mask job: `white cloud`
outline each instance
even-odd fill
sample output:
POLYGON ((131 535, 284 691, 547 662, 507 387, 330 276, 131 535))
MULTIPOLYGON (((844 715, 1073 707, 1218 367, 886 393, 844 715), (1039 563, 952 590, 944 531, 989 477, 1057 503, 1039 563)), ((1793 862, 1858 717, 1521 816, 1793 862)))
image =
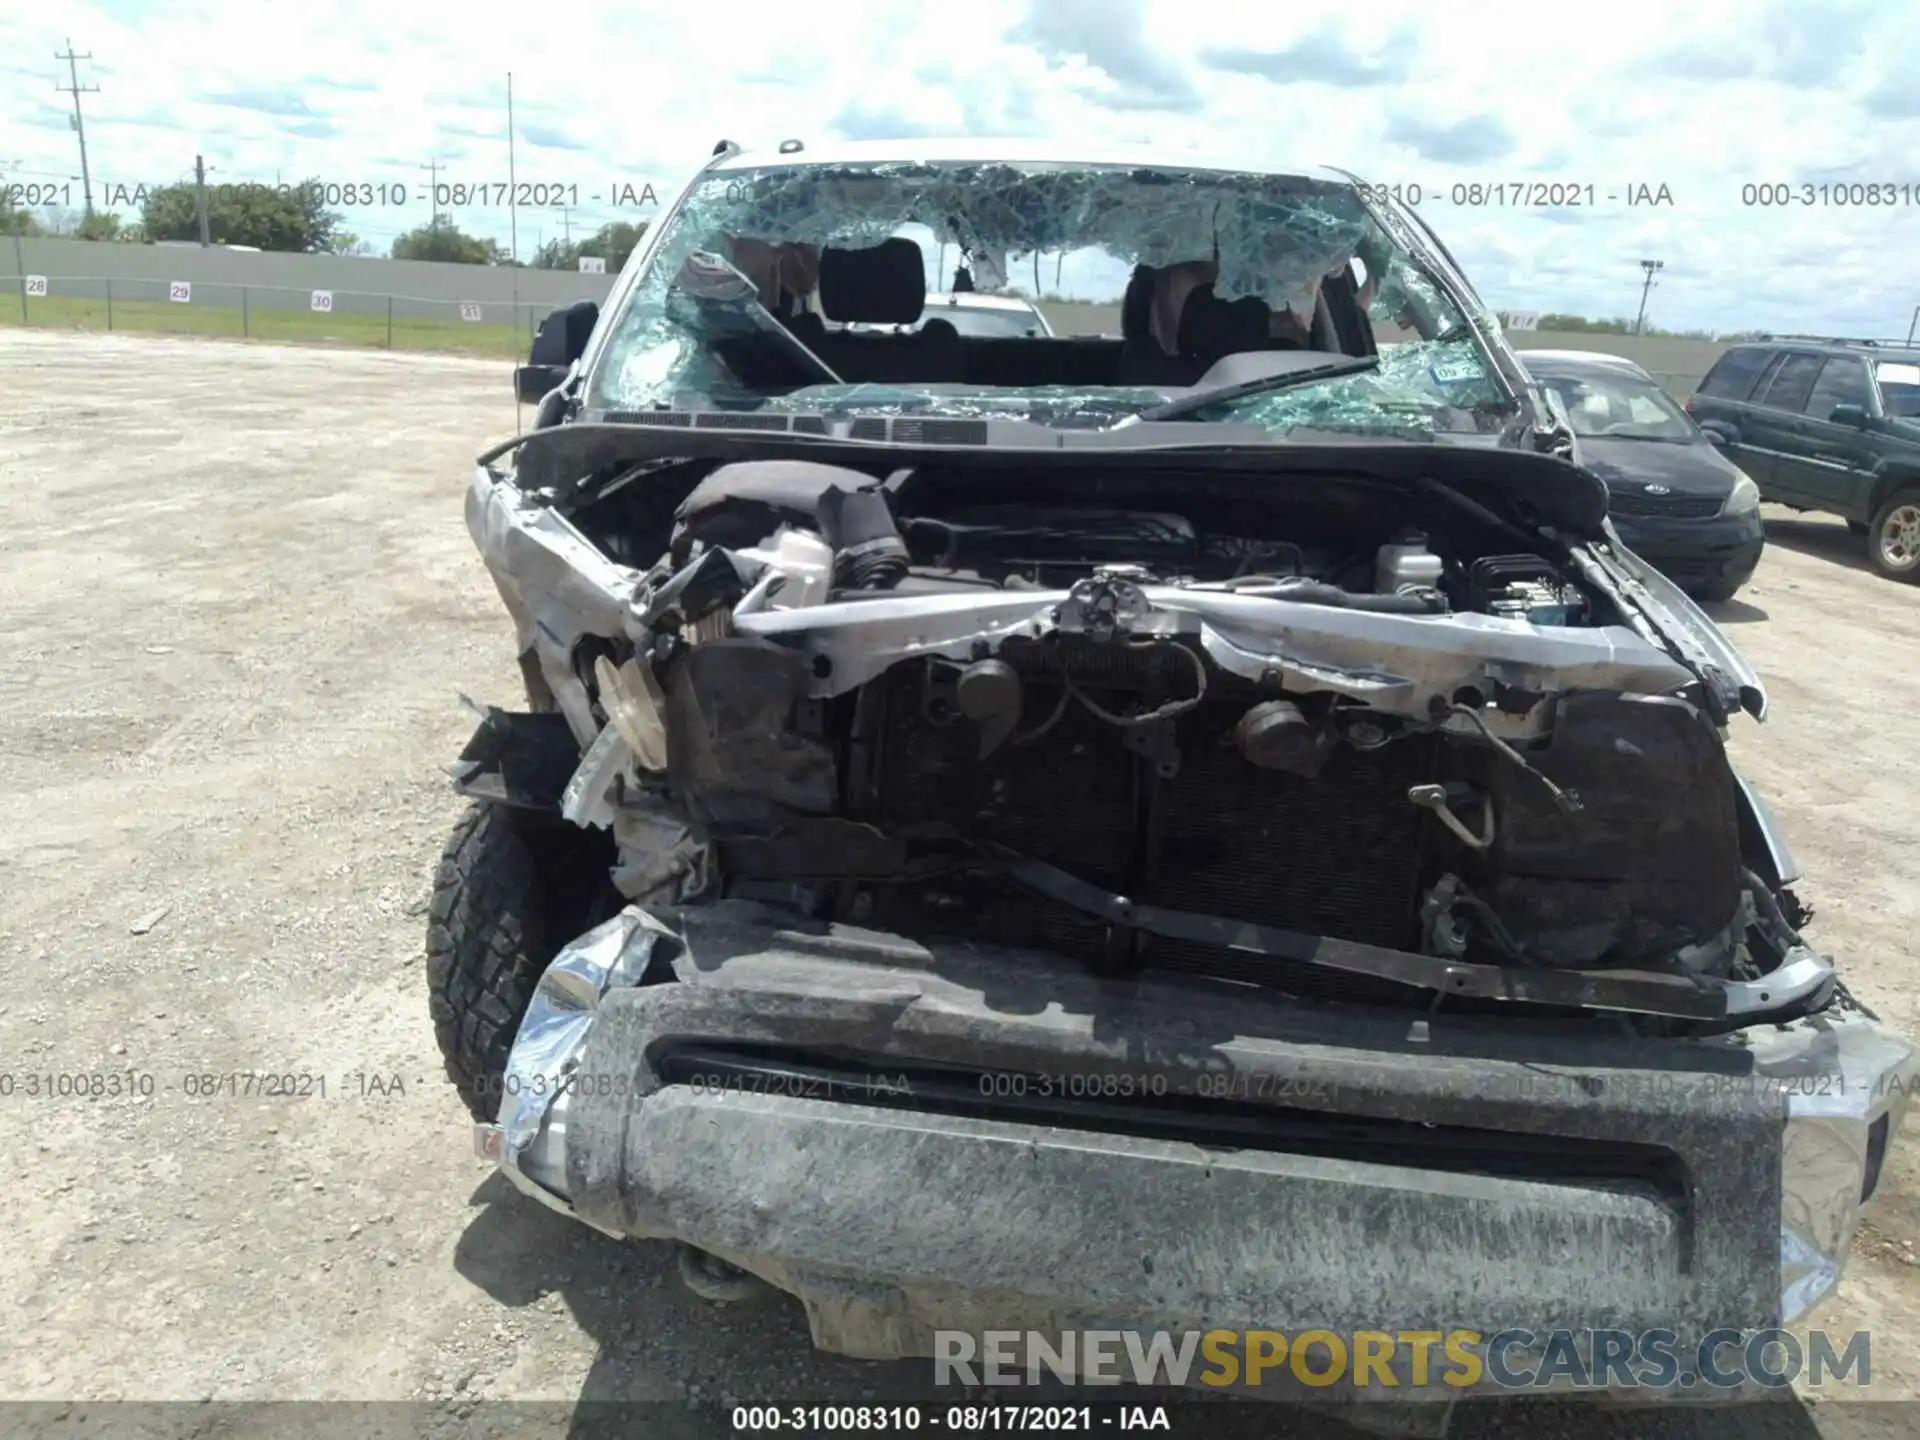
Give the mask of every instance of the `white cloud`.
MULTIPOLYGON (((1602 12, 1537 6, 1520 22, 1493 0, 1384 0, 1363 10, 1312 0, 1267 13, 1222 0, 984 0, 956 9, 841 0, 795 9, 577 0, 545 17, 485 0, 341 1, 311 15, 234 0, 74 0, 0 18, 0 165, 20 180, 61 180, 79 171, 55 54, 71 36, 100 92, 83 96, 95 186, 174 182, 203 154, 218 180, 324 179, 404 183, 410 203, 348 213, 347 226, 379 246, 427 217, 425 164, 441 160, 443 181, 505 181, 506 71, 514 72, 518 178, 577 186, 571 230, 648 213, 608 205, 615 184, 651 185, 663 197, 725 137, 756 146, 792 137, 1041 134, 1072 141, 1151 144, 1244 164, 1343 165, 1379 182, 1422 185, 1425 214, 1494 305, 1598 315, 1633 313, 1645 257, 1666 260, 1648 312, 1662 326, 1904 332, 1920 291, 1920 9, 1848 0, 1616 1, 1602 12), (1908 202, 1894 207, 1743 205, 1744 184, 1904 183, 1908 202), (1547 215, 1509 204, 1453 204, 1453 185, 1534 180, 1594 186, 1591 212, 1547 215), (1668 186, 1672 206, 1630 208, 1623 197, 1633 185, 1668 186)), ((465 228, 506 239, 506 211, 472 206, 456 215, 465 228)), ((560 215, 520 212, 520 247, 561 228, 560 215)))

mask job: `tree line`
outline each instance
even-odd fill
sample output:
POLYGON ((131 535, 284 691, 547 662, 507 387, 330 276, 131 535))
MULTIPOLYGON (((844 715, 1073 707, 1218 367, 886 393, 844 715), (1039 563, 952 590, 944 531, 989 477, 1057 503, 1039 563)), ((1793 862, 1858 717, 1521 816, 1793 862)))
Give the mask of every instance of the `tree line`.
POLYGON ((1723 333, 1705 329, 1675 330, 1647 324, 1637 330, 1633 321, 1625 317, 1597 319, 1566 313, 1542 313, 1537 322, 1537 330, 1556 333, 1592 333, 1626 335, 1638 334, 1651 337, 1727 342, 1753 338, 1761 332, 1737 332, 1723 333))
MULTIPOLYGON (((319 181, 282 188, 263 186, 215 186, 207 191, 208 240, 213 244, 250 247, 264 251, 371 256, 374 248, 346 227, 342 215, 321 205, 319 181)), ((50 210, 46 219, 14 204, 4 185, 0 183, 0 234, 45 235, 112 242, 200 241, 198 195, 192 182, 179 182, 145 192, 139 222, 129 225, 114 213, 98 211, 84 217, 50 210)), ((497 241, 463 232, 449 215, 441 214, 393 239, 389 252, 391 258, 485 265, 512 265, 517 263, 497 241)), ((610 274, 618 272, 646 230, 647 222, 612 222, 577 240, 549 240, 536 248, 531 268, 577 270, 581 256, 602 257, 610 274)))

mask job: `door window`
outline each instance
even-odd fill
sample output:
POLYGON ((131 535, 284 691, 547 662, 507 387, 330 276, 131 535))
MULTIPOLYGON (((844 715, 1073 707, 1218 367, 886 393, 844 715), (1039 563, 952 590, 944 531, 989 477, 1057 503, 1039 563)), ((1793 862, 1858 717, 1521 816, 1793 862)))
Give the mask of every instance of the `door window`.
POLYGON ((1823 358, 1817 355, 1793 354, 1787 356, 1776 372, 1762 402, 1766 407, 1796 412, 1803 412, 1823 365, 1823 358))
POLYGON ((1701 381, 1699 393, 1728 400, 1745 401, 1752 393, 1774 352, 1763 347, 1736 347, 1725 352, 1701 381))
POLYGON ((1835 405, 1850 404, 1866 408, 1869 403, 1868 378, 1864 361, 1851 357, 1832 357, 1826 361, 1804 407, 1807 416, 1820 420, 1828 419, 1835 405))

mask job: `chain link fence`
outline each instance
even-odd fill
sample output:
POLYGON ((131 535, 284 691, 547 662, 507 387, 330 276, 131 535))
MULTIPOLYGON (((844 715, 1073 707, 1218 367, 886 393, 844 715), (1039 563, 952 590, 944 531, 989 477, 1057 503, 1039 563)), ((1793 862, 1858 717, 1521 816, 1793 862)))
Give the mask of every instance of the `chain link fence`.
MULTIPOLYGON (((212 335, 298 343, 328 343, 394 349, 433 350, 524 359, 540 321, 556 306, 554 301, 455 300, 374 292, 199 281, 30 275, 0 281, 19 293, 10 302, 0 297, 0 323, 50 328, 212 335)), ((1648 370, 1677 400, 1684 401, 1701 379, 1699 371, 1648 370)), ((1116 334, 1118 308, 1042 306, 1047 310, 1074 308, 1076 321, 1102 321, 1111 309, 1116 334)))
POLYGON ((229 283, 29 274, 9 279, 17 295, 0 300, 0 323, 42 328, 208 335, 297 343, 327 343, 393 349, 434 350, 524 359, 539 322, 554 308, 553 301, 450 300, 393 294, 229 283))

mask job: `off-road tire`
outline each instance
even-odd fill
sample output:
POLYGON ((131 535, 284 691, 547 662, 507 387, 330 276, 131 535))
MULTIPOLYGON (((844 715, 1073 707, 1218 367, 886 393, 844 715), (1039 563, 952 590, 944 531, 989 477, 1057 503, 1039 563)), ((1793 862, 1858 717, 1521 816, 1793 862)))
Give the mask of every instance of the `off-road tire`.
POLYGON ((429 1009, 448 1076, 477 1120, 496 1119, 508 1055, 539 978, 557 950, 552 914, 536 855, 522 832, 527 823, 509 808, 476 802, 454 827, 436 871, 426 944, 429 1009))
POLYGON ((1875 571, 1886 578, 1909 582, 1920 581, 1920 488, 1907 488, 1889 497, 1878 509, 1869 525, 1866 540, 1868 558, 1875 571))
POLYGON ((1697 587, 1689 593, 1697 603, 1708 604, 1723 603, 1732 599, 1744 585, 1745 581, 1735 582, 1720 581, 1697 587))

